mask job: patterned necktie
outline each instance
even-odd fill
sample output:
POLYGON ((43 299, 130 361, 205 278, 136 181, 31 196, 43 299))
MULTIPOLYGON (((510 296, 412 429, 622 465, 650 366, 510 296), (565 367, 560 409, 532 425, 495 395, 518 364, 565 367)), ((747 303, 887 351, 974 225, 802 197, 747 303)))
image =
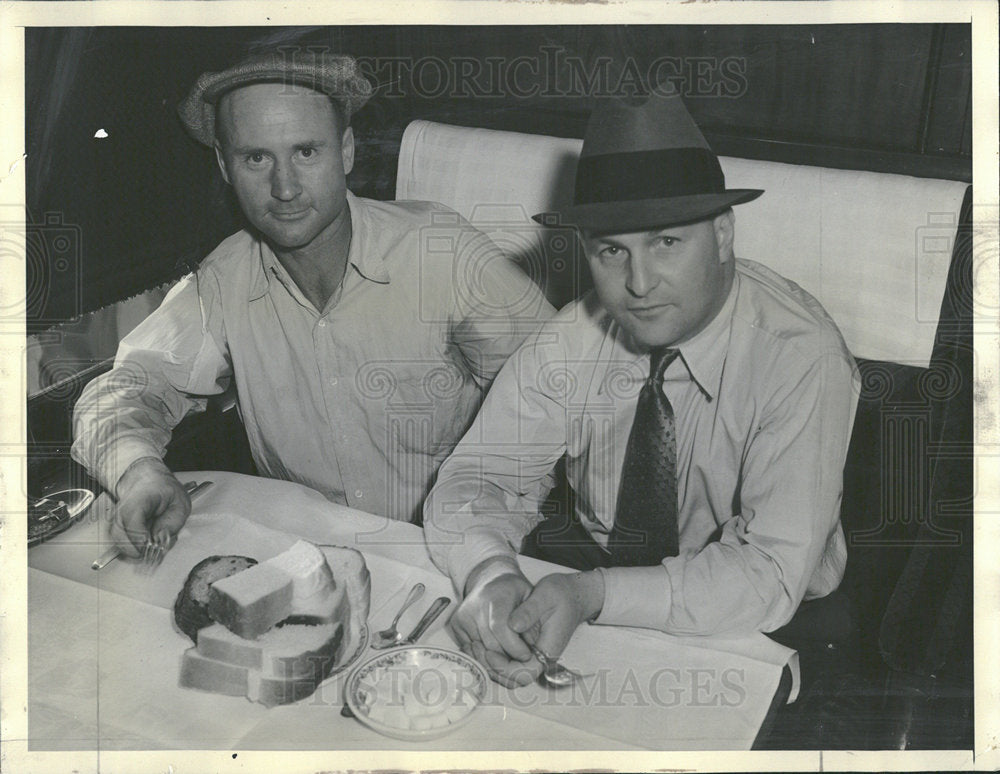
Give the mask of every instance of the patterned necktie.
POLYGON ((678 354, 678 350, 663 347, 650 351, 650 375, 639 394, 636 412, 626 449, 621 476, 614 524, 609 536, 610 566, 655 566, 665 557, 678 555, 677 485, 676 480, 676 436, 673 410, 661 387, 665 370, 678 354))

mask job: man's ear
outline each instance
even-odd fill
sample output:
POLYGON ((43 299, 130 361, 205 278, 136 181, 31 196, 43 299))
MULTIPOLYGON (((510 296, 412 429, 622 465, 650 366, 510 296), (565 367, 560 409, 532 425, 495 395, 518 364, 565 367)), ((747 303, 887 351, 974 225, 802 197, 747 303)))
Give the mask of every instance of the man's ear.
POLYGON ((720 263, 726 263, 734 258, 734 227, 735 217, 732 208, 730 208, 716 216, 713 220, 713 226, 719 251, 719 259, 720 263))
POLYGON ((214 148, 218 165, 224 180, 227 184, 231 184, 222 150, 218 140, 214 144, 214 148))
POLYGON ((354 162, 355 147, 352 127, 348 126, 344 132, 342 138, 342 144, 341 148, 343 167, 345 176, 351 172, 354 162))

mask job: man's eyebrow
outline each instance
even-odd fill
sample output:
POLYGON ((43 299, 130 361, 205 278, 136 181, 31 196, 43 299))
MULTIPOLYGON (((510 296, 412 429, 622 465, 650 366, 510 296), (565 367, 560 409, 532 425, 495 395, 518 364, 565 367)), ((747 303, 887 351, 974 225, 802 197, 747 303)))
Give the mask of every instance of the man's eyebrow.
MULTIPOLYGON (((233 146, 229 152, 239 155, 247 155, 253 153, 268 153, 266 149, 254 146, 233 146)), ((292 147, 296 150, 301 150, 307 148, 318 148, 323 147, 329 144, 326 140, 308 140, 297 143, 292 147)))
POLYGON ((597 242, 610 245, 621 246, 622 244, 616 237, 614 234, 590 234, 585 237, 586 241, 597 242))

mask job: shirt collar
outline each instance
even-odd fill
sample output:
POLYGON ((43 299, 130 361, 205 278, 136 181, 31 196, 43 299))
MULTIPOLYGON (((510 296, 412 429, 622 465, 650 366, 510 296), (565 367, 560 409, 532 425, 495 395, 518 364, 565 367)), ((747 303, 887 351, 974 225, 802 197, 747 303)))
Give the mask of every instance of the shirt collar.
MULTIPOLYGON (((677 346, 681 356, 667 370, 666 379, 677 373, 678 363, 682 363, 690 376, 711 401, 718 393, 723 367, 728 350, 732 320, 740 285, 739 272, 734 272, 733 284, 722 307, 705 328, 689 340, 677 346)), ((648 376, 648 354, 635 346, 627 332, 616 322, 611 321, 608 332, 615 341, 613 348, 619 354, 611 356, 621 364, 629 366, 629 370, 640 382, 648 376)), ((599 392, 603 392, 603 385, 599 392)))
POLYGON ((384 250, 379 248, 372 236, 369 207, 364 200, 347 191, 346 196, 352 219, 352 238, 347 262, 363 277, 378 284, 388 284, 390 280, 389 272, 383 256, 384 250))
POLYGON ((734 272, 732 286, 722 307, 705 328, 689 340, 677 346, 692 378, 709 398, 714 400, 719 388, 722 372, 729 346, 731 325, 740 283, 739 272, 734 272))
MULTIPOLYGON (((390 278, 381 250, 368 249, 367 245, 371 242, 368 212, 365 202, 347 190, 346 197, 351 215, 352 236, 348 256, 348 266, 352 267, 365 279, 382 284, 389 284, 390 278)), ((270 277, 277 275, 287 284, 291 279, 268 245, 258 238, 254 242, 254 249, 256 253, 248 300, 253 301, 262 297, 268 292, 270 277)))

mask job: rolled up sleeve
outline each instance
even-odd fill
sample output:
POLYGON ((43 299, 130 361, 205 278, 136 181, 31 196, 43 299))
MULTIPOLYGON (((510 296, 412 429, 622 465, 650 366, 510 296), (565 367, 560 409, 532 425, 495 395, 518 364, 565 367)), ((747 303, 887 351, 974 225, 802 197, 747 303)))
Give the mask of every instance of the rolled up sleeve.
POLYGON ((542 333, 529 339, 501 369, 474 423, 442 467, 424 508, 424 532, 428 550, 434 563, 451 577, 456 588, 462 590, 473 567, 493 556, 513 556, 530 530, 541 521, 539 506, 551 487, 551 471, 566 449, 565 409, 558 399, 538 389, 538 369, 552 353, 551 348, 540 343, 545 337, 542 333))
POLYGON ((197 278, 191 274, 178 282, 167 295, 159 308, 122 340, 112 370, 88 382, 75 407, 72 457, 90 471, 108 491, 113 491, 120 477, 133 462, 144 457, 163 457, 173 429, 188 413, 204 409, 207 396, 220 393, 227 387, 232 371, 225 348, 225 336, 218 307, 217 285, 213 277, 197 278))

